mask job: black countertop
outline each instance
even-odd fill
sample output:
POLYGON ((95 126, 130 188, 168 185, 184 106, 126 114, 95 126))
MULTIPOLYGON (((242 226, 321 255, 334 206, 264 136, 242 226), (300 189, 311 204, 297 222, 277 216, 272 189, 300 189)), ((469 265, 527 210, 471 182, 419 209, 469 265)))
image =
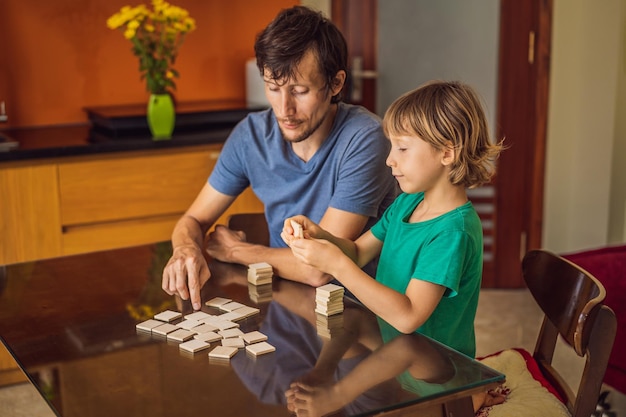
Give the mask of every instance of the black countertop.
POLYGON ((100 107, 85 108, 90 122, 86 124, 8 129, 0 132, 8 140, 3 147, 0 139, 0 162, 18 161, 132 151, 185 147, 224 142, 233 127, 251 111, 261 110, 257 108, 248 108, 243 101, 233 100, 229 101, 214 101, 183 103, 177 107, 176 125, 172 138, 167 140, 152 140, 145 119, 145 106, 139 105, 100 107))

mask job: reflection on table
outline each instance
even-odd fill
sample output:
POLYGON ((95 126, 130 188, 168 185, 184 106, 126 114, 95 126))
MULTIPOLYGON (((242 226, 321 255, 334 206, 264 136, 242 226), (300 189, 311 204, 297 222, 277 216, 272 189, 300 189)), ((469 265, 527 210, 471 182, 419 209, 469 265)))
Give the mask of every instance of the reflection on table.
MULTIPOLYGON (((260 313, 238 322, 242 331, 260 330, 276 348, 275 352, 255 357, 241 350, 229 361, 210 361, 206 350, 193 354, 182 353, 177 344, 137 330, 134 325, 165 309, 177 310, 187 315, 192 312, 189 302, 168 296, 161 289, 161 271, 172 249, 167 243, 8 266, 0 295, 0 337, 32 382, 60 416, 165 416, 176 415, 289 416, 295 400, 288 395, 295 380, 305 384, 312 405, 306 407, 309 415, 367 415, 409 407, 431 408, 441 413, 443 403, 447 410, 460 410, 454 415, 472 415, 470 394, 495 386, 504 379, 502 375, 448 348, 420 335, 401 335, 354 300, 346 298, 344 313, 329 317, 315 314, 315 288, 277 278, 266 288, 248 284, 245 267, 215 262, 211 263, 212 277, 202 290, 203 301, 219 296, 261 309, 260 313)), ((210 314, 221 314, 216 308, 203 306, 202 310, 210 314)))

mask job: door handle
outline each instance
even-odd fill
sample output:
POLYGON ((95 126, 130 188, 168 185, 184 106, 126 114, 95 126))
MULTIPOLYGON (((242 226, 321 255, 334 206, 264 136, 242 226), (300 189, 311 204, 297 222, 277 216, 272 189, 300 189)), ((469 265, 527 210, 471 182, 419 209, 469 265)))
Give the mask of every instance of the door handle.
POLYGON ((352 77, 351 102, 358 102, 362 101, 363 95, 363 79, 374 79, 378 77, 378 72, 371 70, 363 70, 363 58, 359 56, 353 58, 352 65, 352 69, 351 73, 352 77))

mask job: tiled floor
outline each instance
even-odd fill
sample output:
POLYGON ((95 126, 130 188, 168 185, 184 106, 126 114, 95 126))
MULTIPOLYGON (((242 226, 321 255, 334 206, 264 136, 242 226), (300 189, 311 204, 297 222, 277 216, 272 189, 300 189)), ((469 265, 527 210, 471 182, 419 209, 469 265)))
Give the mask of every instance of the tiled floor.
MULTIPOLYGON (((484 290, 481 294, 476 322, 477 338, 477 356, 483 356, 510 347, 523 347, 532 352, 541 320, 541 313, 526 290, 484 290)), ((54 413, 48 409, 44 401, 35 389, 29 384, 22 384, 0 389, 0 416, 7 417, 54 417, 54 413)), ((567 369, 566 379, 574 389, 578 386, 574 382, 580 374, 583 365, 577 357, 567 356, 565 351, 557 349, 555 356, 555 364, 560 370, 567 369)), ((626 396, 617 392, 611 392, 607 400, 611 405, 611 411, 615 412, 617 417, 626 417, 626 396)))

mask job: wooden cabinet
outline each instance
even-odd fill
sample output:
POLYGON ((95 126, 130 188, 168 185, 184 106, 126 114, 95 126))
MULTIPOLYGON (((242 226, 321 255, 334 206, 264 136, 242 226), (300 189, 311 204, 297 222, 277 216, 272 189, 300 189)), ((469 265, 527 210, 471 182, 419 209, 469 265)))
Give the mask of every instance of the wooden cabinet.
MULTIPOLYGON (((188 207, 205 183, 218 158, 222 144, 211 144, 199 146, 159 150, 115 153, 78 157, 69 157, 52 160, 0 164, 0 237, 2 244, 0 251, 0 265, 137 245, 168 240, 176 222, 188 207)), ((228 215, 240 212, 263 212, 263 206, 248 188, 219 221, 223 223, 228 215)))
POLYGON ((0 265, 18 262, 59 256, 62 252, 60 234, 61 229, 59 213, 59 200, 56 164, 44 162, 33 165, 22 163, 5 164, 0 166, 0 265))

